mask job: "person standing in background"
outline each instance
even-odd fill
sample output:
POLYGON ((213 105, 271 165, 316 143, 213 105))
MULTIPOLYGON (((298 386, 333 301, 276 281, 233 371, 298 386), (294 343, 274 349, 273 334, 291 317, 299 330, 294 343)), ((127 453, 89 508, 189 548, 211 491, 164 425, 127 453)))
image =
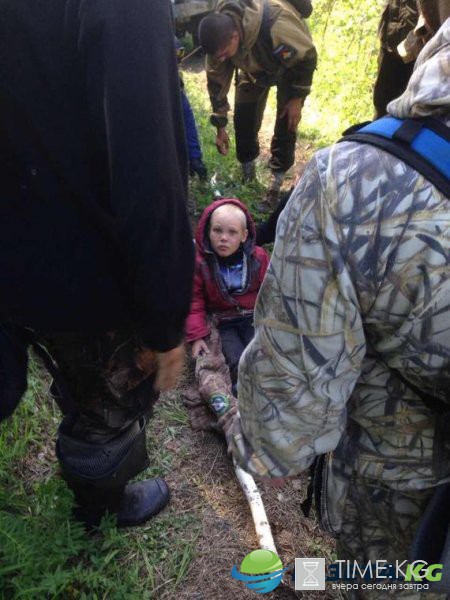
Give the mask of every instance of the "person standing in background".
POLYGON ((417 0, 387 0, 379 25, 378 32, 380 43, 377 78, 374 85, 373 98, 375 110, 375 119, 387 115, 387 104, 403 93, 413 71, 415 61, 419 52, 429 37, 429 33, 417 7, 417 0))
MULTIPOLYGON (((272 174, 266 201, 272 209, 276 207, 281 186, 286 172, 294 164, 296 135, 305 100, 311 89, 313 75, 317 61, 317 54, 305 18, 286 0, 220 0, 217 5, 216 12, 205 17, 199 25, 199 41, 207 55, 206 66, 208 90, 212 106, 211 124, 217 128, 216 145, 220 154, 228 154, 229 140, 226 129, 229 107, 227 95, 236 71, 236 85, 234 119, 237 159, 241 163, 244 182, 253 180, 255 173, 255 160, 259 154, 258 136, 270 88, 275 85, 277 89, 277 111, 269 164, 272 174)), ((309 17, 311 6, 306 1, 302 6, 309 17)))

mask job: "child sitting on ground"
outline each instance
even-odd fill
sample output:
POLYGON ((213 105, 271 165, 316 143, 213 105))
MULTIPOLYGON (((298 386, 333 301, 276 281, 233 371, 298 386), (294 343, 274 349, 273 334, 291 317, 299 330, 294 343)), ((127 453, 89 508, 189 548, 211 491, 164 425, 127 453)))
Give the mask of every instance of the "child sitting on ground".
POLYGON ((196 233, 196 264, 192 304, 186 327, 186 338, 192 345, 192 355, 196 362, 196 373, 201 399, 220 417, 230 406, 231 396, 236 394, 237 371, 240 355, 253 337, 253 312, 257 295, 269 262, 269 257, 264 249, 255 245, 255 227, 252 217, 243 203, 235 198, 216 200, 203 211, 196 233), (228 367, 224 369, 223 356, 228 367))

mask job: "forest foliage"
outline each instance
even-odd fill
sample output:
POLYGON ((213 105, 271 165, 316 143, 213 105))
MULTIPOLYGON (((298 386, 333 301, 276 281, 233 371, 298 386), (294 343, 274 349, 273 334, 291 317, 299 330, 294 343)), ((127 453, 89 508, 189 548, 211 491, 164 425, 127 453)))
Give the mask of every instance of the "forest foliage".
POLYGON ((319 145, 329 144, 339 138, 343 130, 356 123, 373 119, 372 91, 376 73, 378 50, 377 28, 384 1, 367 2, 358 0, 320 0, 314 4, 314 10, 309 22, 319 57, 318 67, 314 80, 312 92, 307 105, 302 126, 308 132, 312 132, 319 145))

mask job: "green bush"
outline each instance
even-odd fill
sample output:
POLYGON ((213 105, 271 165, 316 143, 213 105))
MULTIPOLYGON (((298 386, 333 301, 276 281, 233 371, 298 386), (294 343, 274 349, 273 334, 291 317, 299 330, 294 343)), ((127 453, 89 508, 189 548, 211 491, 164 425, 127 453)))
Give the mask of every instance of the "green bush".
MULTIPOLYGON (((1 600, 12 599, 41 600, 45 598, 122 600, 126 598, 153 598, 153 589, 167 586, 171 591, 175 589, 188 570, 199 528, 199 522, 195 514, 174 515, 170 507, 148 524, 135 529, 117 530, 114 518, 106 516, 97 530, 88 534, 83 525, 72 518, 72 494, 58 475, 53 446, 60 415, 48 396, 48 382, 45 376, 32 361, 29 376, 29 390, 11 419, 0 424, 0 596, 1 600)), ((157 406, 156 422, 164 421, 168 429, 166 434, 168 439, 182 423, 175 406, 157 406)), ((154 448, 154 471, 164 476, 171 465, 165 451, 154 448)), ((149 468, 144 475, 154 475, 149 468)))
POLYGON ((314 10, 309 23, 318 53, 319 59, 311 95, 307 102, 301 127, 301 135, 318 146, 331 143, 340 137, 342 131, 352 124, 371 119, 373 115, 372 91, 376 73, 378 49, 377 28, 383 5, 383 0, 370 3, 358 0, 320 0, 314 3, 314 10))

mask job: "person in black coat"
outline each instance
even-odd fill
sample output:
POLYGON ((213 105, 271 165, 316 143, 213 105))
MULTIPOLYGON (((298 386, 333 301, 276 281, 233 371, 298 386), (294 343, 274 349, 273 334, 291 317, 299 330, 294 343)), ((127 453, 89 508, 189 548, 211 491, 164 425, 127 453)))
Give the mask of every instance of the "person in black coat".
POLYGON ((128 481, 148 465, 144 427, 159 390, 172 387, 183 363, 182 342, 184 322, 190 303, 194 251, 186 207, 187 159, 169 0, 133 3, 126 0, 47 0, 37 3, 26 0, 0 0, 0 418, 10 415, 26 385, 26 347, 31 342, 45 358, 55 378, 53 389, 66 415, 59 430, 56 450, 63 475, 75 494, 78 517, 95 525, 106 510, 117 513, 119 526, 143 522, 166 505, 170 493, 162 478, 129 485, 128 481))

